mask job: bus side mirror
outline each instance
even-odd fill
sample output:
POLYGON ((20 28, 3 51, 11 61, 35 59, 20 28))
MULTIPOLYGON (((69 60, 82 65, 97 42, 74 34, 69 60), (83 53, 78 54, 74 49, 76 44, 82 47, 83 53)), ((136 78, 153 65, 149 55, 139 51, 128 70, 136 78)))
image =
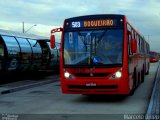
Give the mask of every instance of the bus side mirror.
POLYGON ((137 41, 134 39, 132 39, 131 42, 131 51, 132 53, 136 53, 137 51, 137 41))
POLYGON ((50 44, 51 48, 55 48, 55 35, 51 35, 50 38, 50 44))

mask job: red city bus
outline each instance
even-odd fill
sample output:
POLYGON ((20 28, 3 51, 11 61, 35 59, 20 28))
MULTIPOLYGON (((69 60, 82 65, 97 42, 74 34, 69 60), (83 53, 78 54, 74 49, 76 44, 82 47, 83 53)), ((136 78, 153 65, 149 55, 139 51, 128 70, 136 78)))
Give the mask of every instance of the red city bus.
POLYGON ((158 62, 159 58, 159 57, 158 53, 154 51, 151 51, 149 52, 150 56, 150 62, 158 62))
POLYGON ((63 28, 56 28, 51 31, 51 46, 54 47, 55 37, 54 32, 62 32, 60 52, 60 70, 61 84, 62 92, 68 94, 129 94, 133 94, 136 87, 142 82, 144 82, 144 75, 149 73, 149 64, 150 66, 149 57, 149 44, 145 40, 143 36, 130 24, 125 15, 92 15, 76 17, 70 18, 65 20, 63 28))

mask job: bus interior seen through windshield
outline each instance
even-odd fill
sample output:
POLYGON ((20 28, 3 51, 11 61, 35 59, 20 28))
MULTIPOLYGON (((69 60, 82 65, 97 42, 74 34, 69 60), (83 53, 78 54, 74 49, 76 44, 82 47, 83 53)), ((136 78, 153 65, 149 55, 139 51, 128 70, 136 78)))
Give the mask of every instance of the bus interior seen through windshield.
POLYGON ((122 61, 123 35, 123 29, 103 29, 101 30, 90 30, 65 32, 64 37, 64 65, 73 66, 71 65, 82 66, 89 66, 93 65, 96 66, 114 65, 112 64, 122 65, 122 61))

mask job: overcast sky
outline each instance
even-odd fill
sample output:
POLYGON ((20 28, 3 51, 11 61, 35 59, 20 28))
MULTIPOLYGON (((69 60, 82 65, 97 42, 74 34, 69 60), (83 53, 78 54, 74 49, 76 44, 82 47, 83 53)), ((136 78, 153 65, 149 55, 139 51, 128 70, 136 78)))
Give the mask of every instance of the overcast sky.
POLYGON ((35 34, 49 37, 50 35, 50 30, 55 27, 59 27, 63 25, 63 20, 66 18, 77 16, 93 14, 122 14, 127 15, 128 18, 131 22, 146 38, 150 44, 151 50, 154 50, 160 52, 160 0, 0 0, 0 29, 3 29, 17 31, 22 32, 22 23, 24 20, 25 30, 26 31, 29 29, 28 33, 33 33, 35 34), (38 25, 30 29, 34 24, 38 25))

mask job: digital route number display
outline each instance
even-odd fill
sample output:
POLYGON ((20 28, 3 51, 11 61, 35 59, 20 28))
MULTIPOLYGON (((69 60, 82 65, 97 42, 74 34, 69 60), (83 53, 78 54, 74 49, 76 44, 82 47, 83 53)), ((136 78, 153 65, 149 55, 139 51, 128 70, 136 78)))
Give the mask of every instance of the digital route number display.
POLYGON ((89 28, 104 27, 110 27, 117 26, 117 19, 102 19, 98 20, 87 20, 79 21, 75 20, 77 21, 72 21, 66 22, 65 27, 68 28, 89 28))

